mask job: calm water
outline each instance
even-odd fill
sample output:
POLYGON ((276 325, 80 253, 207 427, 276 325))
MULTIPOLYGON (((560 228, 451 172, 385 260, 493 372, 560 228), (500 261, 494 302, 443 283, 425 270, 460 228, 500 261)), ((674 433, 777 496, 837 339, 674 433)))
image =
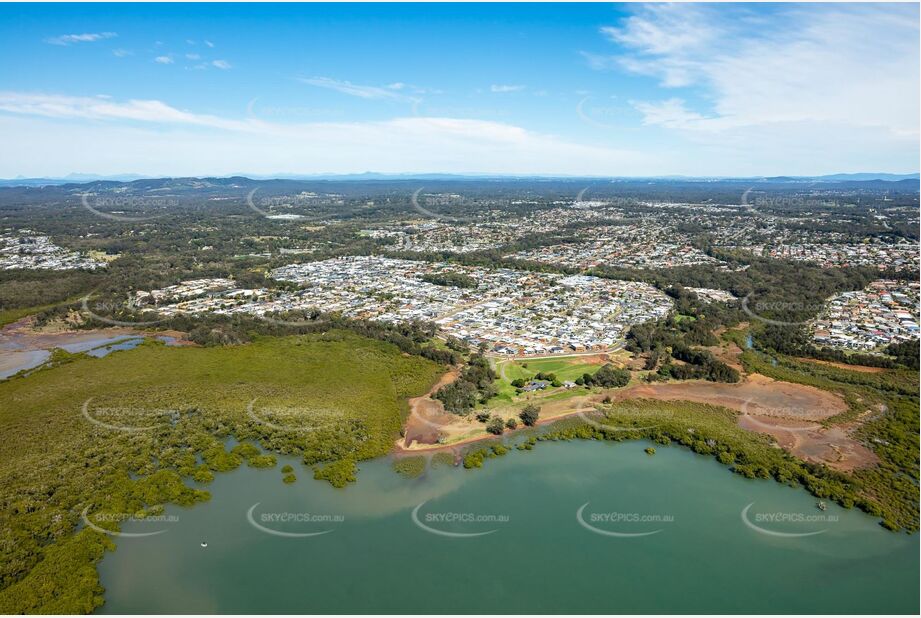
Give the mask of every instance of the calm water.
POLYGON ((829 504, 824 514, 808 494, 773 482, 742 479, 712 460, 675 447, 659 449, 652 458, 643 452, 648 443, 540 443, 533 452, 513 452, 476 471, 441 467, 414 481, 396 476, 385 459, 363 463, 358 483, 342 491, 313 480, 307 470, 296 464, 297 484, 283 485, 280 471, 244 469, 215 478, 211 502, 190 509, 168 508, 178 521, 125 523, 123 532, 167 531, 155 536, 118 539, 118 550, 101 561, 100 570, 107 600, 103 613, 383 613, 533 612, 918 613, 919 537, 885 532, 873 518, 829 504), (256 504, 251 519, 269 529, 296 534, 330 531, 316 537, 283 537, 264 532, 249 523, 246 513, 256 504), (441 532, 487 535, 452 537, 429 532, 412 520, 412 512, 422 502, 416 521, 441 532), (647 536, 612 536, 590 531, 576 519, 583 504, 582 522, 606 532, 647 536), (327 521, 306 521, 296 514, 323 515, 327 521), (751 502, 747 520, 764 531, 745 525, 741 513, 751 502), (819 532, 811 536, 784 537, 769 533, 801 534, 819 532), (819 515, 827 521, 790 521, 819 515))
MULTIPOLYGON (((32 349, 27 346, 35 342, 22 343, 8 337, 0 336, 0 379, 8 378, 21 371, 35 368, 41 365, 51 357, 51 348, 58 347, 72 353, 84 352, 91 356, 102 357, 114 351, 133 349, 146 339, 142 336, 127 336, 123 335, 109 336, 95 336, 89 333, 76 332, 47 335, 49 342, 42 342, 40 338, 38 343, 48 343, 46 348, 32 349)), ((156 336, 167 345, 176 345, 176 338, 169 336, 156 336)))
MULTIPOLYGON (((68 349, 68 351, 84 351, 91 356, 98 357, 102 357, 114 351, 120 351, 134 349, 144 341, 145 337, 138 336, 138 337, 123 338, 118 340, 113 339, 112 341, 94 345, 92 349, 74 350, 68 349)), ((169 346, 176 345, 176 338, 169 336, 158 336, 155 338, 169 346)))

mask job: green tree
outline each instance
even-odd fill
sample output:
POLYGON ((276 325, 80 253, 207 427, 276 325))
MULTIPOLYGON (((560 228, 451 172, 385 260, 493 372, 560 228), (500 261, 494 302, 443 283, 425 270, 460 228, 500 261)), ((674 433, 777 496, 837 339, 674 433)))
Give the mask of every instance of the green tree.
POLYGON ((497 435, 501 435, 504 431, 505 425, 502 419, 497 416, 493 416, 489 421, 485 429, 490 433, 497 435))
POLYGON ((540 408, 533 404, 529 404, 520 412, 519 417, 526 426, 534 426, 539 418, 540 408))

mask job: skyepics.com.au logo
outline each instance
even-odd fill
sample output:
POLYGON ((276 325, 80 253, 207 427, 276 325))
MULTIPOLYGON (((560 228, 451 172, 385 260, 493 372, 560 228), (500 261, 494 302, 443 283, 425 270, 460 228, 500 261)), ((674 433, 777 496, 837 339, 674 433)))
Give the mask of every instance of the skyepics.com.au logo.
POLYGON ((812 303, 797 301, 772 301, 762 300, 754 301, 750 298, 754 294, 750 292, 741 300, 741 308, 750 318, 769 324, 777 326, 801 326, 809 324, 813 316, 823 309, 824 305, 820 303, 812 303), (800 320, 781 320, 765 316, 789 315, 787 314, 802 315, 809 315, 810 319, 800 320))
POLYGON ((600 209, 611 217, 626 221, 622 210, 614 210, 620 207, 635 207, 641 203, 634 197, 608 196, 597 198, 589 192, 593 189, 592 185, 581 189, 577 194, 570 208, 583 210, 600 209))
POLYGON ((652 536, 665 530, 666 525, 674 523, 674 516, 667 514, 638 512, 634 511, 609 511, 587 510, 591 503, 586 501, 576 512, 576 521, 583 528, 595 534, 608 537, 621 538, 635 538, 652 536))
MULTIPOLYGON (((748 398, 741 404, 740 411, 746 423, 764 431, 780 430, 795 433, 803 433, 821 430, 823 426, 804 419, 805 425, 790 425, 785 422, 764 422, 753 416, 757 414, 773 417, 797 419, 804 416, 805 409, 794 407, 771 407, 764 412, 759 412, 759 406, 755 404, 753 398, 748 398)), ((820 407, 809 407, 810 416, 826 417, 835 415, 839 410, 831 409, 827 411, 820 407)))
POLYGON ((178 515, 131 513, 121 513, 103 512, 90 514, 90 506, 86 506, 81 513, 81 517, 85 526, 97 532, 110 536, 121 538, 138 538, 156 536, 168 531, 168 526, 179 521, 178 515), (126 523, 137 524, 134 528, 144 528, 144 530, 126 532, 115 529, 111 526, 119 526, 126 523))
POLYGON ((304 511, 258 510, 261 503, 255 503, 246 511, 246 518, 249 524, 259 531, 266 534, 279 537, 303 539, 321 536, 334 532, 336 528, 345 522, 345 516, 340 514, 314 513, 304 511))
POLYGON ((410 203, 415 211, 436 222, 454 224, 466 223, 470 222, 472 218, 444 214, 434 211, 439 210, 452 209, 456 210, 462 207, 466 202, 466 198, 461 195, 452 193, 444 194, 423 194, 424 187, 420 187, 413 192, 410 198, 410 203))
POLYGON ((753 509, 755 502, 750 503, 741 510, 741 520, 746 527, 762 535, 780 538, 799 538, 819 535, 828 531, 828 525, 836 523, 840 520, 837 515, 826 513, 827 505, 822 500, 816 504, 820 512, 811 512, 753 509))
POLYGON ((169 209, 179 205, 178 199, 159 196, 155 197, 135 196, 102 196, 84 192, 81 196, 81 204, 87 210, 97 216, 114 221, 132 223, 148 221, 160 218, 168 214, 169 209))
POLYGON ((756 192, 753 196, 754 186, 744 192, 740 201, 743 206, 753 213, 759 215, 770 209, 782 209, 825 208, 837 206, 835 200, 819 199, 794 195, 763 195, 756 192))
POLYGON ((727 245, 743 244, 748 240, 753 232, 753 228, 758 229, 760 225, 767 222, 768 217, 758 210, 751 195, 755 187, 749 187, 740 197, 740 207, 738 224, 732 228, 726 229, 724 233, 724 240, 727 245))
POLYGON ((626 123, 617 123, 623 120, 630 111, 625 106, 611 103, 605 103, 602 99, 585 94, 578 102, 575 107, 576 115, 584 122, 595 127, 608 130, 631 131, 626 123))
POLYGON ((259 96, 250 100, 246 107, 246 111, 249 116, 255 118, 261 118, 276 121, 283 119, 296 121, 315 120, 322 118, 342 117, 346 111, 340 108, 303 106, 299 105, 277 105, 260 101, 259 96))
POLYGON ((312 432, 333 428, 344 425, 345 420, 343 415, 340 411, 299 406, 290 407, 282 406, 256 406, 257 399, 252 399, 246 407, 246 415, 256 423, 278 431, 302 433, 312 432))
POLYGON ((411 513, 411 520, 418 528, 430 534, 450 538, 474 538, 489 535, 499 531, 501 526, 510 522, 510 516, 502 514, 483 513, 468 511, 423 511, 426 501, 416 506, 411 513))
POLYGON ((172 425, 178 420, 180 413, 178 409, 147 408, 132 406, 116 406, 112 407, 92 406, 93 398, 89 398, 82 404, 81 413, 83 418, 94 425, 107 430, 131 433, 153 431, 172 425))
POLYGON ((113 326, 132 327, 144 327, 154 325, 165 321, 165 318, 158 317, 157 313, 138 304, 135 296, 129 294, 124 300, 116 299, 91 299, 90 295, 84 296, 81 300, 81 313, 85 319, 96 321, 113 326))
POLYGON ((317 222, 330 219, 332 215, 318 211, 327 201, 312 193, 300 193, 292 195, 257 196, 258 187, 248 193, 245 200, 248 207, 254 212, 267 219, 274 221, 304 223, 317 222))
POLYGON ((748 187, 740 197, 740 204, 745 212, 753 217, 767 220, 771 218, 770 210, 797 207, 805 207, 828 206, 830 202, 795 196, 768 196, 753 187, 748 187))

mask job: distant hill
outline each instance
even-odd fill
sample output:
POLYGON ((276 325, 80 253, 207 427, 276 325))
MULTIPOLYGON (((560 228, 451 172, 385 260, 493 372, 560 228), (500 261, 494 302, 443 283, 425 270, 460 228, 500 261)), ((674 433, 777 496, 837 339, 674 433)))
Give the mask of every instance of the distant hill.
POLYGON ((837 174, 820 176, 802 177, 768 177, 763 180, 778 182, 816 182, 829 181, 833 182, 846 181, 871 181, 875 180, 886 181, 919 180, 921 177, 918 173, 908 174, 876 173, 846 173, 842 174, 837 174))
POLYGON ((531 175, 451 174, 443 173, 418 173, 388 174, 372 172, 349 174, 300 174, 252 175, 243 173, 218 177, 159 178, 137 174, 127 174, 107 176, 88 174, 73 174, 59 178, 53 177, 0 179, 0 187, 34 187, 111 182, 151 181, 158 185, 174 184, 192 188, 203 183, 207 186, 225 186, 229 183, 247 183, 257 181, 331 181, 341 182, 359 181, 445 181, 496 180, 503 181, 526 180, 600 181, 629 182, 644 181, 667 182, 734 182, 801 183, 832 182, 859 182, 880 181, 885 182, 918 181, 921 177, 920 173, 904 174, 882 173, 849 173, 818 176, 732 177, 721 176, 699 177, 672 175, 641 177, 619 177, 531 175))
POLYGON ((18 177, 10 179, 0 179, 0 186, 42 186, 89 182, 104 180, 128 182, 149 177, 138 174, 126 174, 107 176, 88 174, 69 174, 68 176, 60 178, 34 178, 18 177))

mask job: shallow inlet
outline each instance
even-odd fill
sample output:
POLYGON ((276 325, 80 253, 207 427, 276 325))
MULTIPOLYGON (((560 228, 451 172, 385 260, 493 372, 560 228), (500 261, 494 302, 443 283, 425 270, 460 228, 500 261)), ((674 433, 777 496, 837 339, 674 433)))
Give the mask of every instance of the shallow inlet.
MULTIPOLYGON (((19 372, 41 366, 51 355, 51 350, 56 347, 71 353, 85 353, 95 357, 102 357, 114 351, 133 349, 145 340, 145 336, 135 335, 111 335, 77 332, 47 335, 44 340, 40 338, 34 342, 20 343, 14 338, 8 338, 4 341, 0 340, 0 380, 12 376, 19 372), (29 347, 38 344, 46 347, 29 347)), ((161 335, 155 338, 169 345, 176 345, 176 337, 161 335)))
POLYGON ((106 556, 99 567, 107 601, 100 613, 256 612, 269 613, 408 613, 503 612, 918 613, 918 536, 886 532, 873 517, 829 503, 827 511, 818 510, 815 497, 772 481, 743 479, 711 459, 678 447, 657 446, 654 457, 643 453, 649 442, 539 443, 532 452, 514 451, 474 472, 449 466, 428 471, 423 478, 408 480, 394 473, 387 458, 362 463, 358 483, 340 491, 311 478, 309 471, 292 459, 279 458, 279 467, 291 462, 299 479, 293 486, 281 483, 281 470, 242 469, 215 477, 211 502, 190 508, 168 507, 174 521, 125 523, 122 532, 166 531, 154 536, 116 539, 118 550, 106 556), (622 537, 593 532, 576 518, 583 504, 582 522, 622 537), (269 530, 313 536, 282 536, 257 528, 250 520, 269 530), (480 536, 444 536, 424 527, 447 532, 480 536), (815 516, 825 516, 825 521, 790 521, 815 516), (321 515, 320 521, 307 521, 304 515, 321 515))

